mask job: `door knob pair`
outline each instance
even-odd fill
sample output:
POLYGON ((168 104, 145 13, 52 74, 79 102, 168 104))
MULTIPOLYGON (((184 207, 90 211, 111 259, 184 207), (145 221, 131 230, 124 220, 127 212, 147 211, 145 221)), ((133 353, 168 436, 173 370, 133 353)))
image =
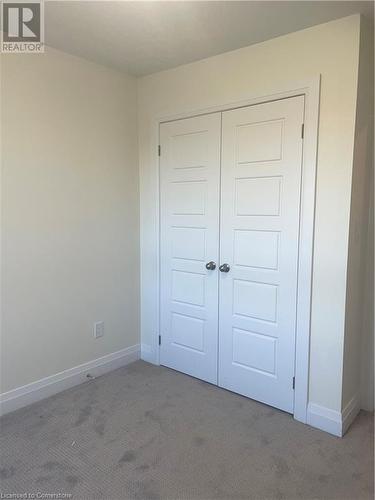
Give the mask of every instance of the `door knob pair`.
MULTIPOLYGON (((230 266, 226 263, 223 264, 219 266, 219 271, 221 272, 225 272, 225 273, 229 272, 230 268, 230 266)), ((216 263, 212 261, 211 261, 206 264, 206 269, 209 270, 215 270, 216 268, 216 263)))

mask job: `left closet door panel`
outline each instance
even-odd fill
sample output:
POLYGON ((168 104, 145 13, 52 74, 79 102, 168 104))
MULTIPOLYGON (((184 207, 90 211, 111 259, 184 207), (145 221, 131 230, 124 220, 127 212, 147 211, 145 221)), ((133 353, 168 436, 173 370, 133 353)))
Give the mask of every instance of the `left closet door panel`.
POLYGON ((212 383, 217 383, 218 333, 218 295, 219 229, 220 166, 221 112, 207 115, 160 124, 161 155, 160 160, 160 198, 161 212, 160 257, 161 271, 160 294, 160 330, 161 336, 160 359, 161 364, 212 383), (215 263, 207 266, 216 269, 206 269, 207 263, 215 263))

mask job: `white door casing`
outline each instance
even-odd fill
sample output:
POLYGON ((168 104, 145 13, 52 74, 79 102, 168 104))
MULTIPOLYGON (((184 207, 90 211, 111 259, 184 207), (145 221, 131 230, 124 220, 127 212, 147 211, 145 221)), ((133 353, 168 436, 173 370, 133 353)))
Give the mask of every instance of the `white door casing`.
POLYGON ((160 349, 160 363, 211 383, 217 384, 218 312, 218 271, 206 269, 206 264, 213 260, 218 266, 219 252, 219 208, 221 112, 162 124, 160 125, 160 141, 162 152, 160 163, 160 263, 161 268, 160 281, 160 322, 162 337, 160 349))
POLYGON ((292 413, 294 406, 293 378, 294 374, 300 203, 302 160, 302 142, 301 131, 304 115, 304 96, 291 98, 228 111, 222 114, 222 153, 220 263, 226 263, 231 267, 228 273, 220 273, 219 334, 219 385, 230 390, 292 413))

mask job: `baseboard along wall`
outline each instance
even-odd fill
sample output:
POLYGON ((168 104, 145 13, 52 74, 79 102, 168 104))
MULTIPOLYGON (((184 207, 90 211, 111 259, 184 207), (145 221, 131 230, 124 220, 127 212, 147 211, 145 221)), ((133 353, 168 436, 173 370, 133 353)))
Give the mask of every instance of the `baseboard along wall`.
POLYGON ((93 360, 50 376, 1 394, 0 397, 0 416, 36 402, 87 381, 90 376, 96 377, 126 365, 140 358, 140 345, 137 344, 93 360))
POLYGON ((307 424, 324 431, 339 437, 342 437, 348 429, 360 410, 359 398, 355 395, 345 407, 342 412, 332 410, 314 403, 309 403, 307 413, 307 424))
MULTIPOLYGON (((0 416, 41 400, 82 383, 88 380, 88 376, 97 377, 140 359, 150 363, 156 364, 155 353, 151 346, 145 344, 132 346, 96 359, 7 392, 0 395, 0 416)), ((356 417, 360 409, 359 398, 354 396, 345 407, 341 413, 314 403, 309 403, 307 413, 307 424, 336 436, 342 437, 356 417)))

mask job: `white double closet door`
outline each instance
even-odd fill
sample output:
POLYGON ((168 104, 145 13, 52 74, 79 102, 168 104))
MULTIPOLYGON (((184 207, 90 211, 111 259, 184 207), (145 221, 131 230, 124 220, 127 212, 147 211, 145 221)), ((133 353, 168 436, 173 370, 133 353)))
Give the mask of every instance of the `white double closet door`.
POLYGON ((302 155, 302 128, 305 99, 301 96, 160 124, 160 200, 161 204, 160 253, 161 276, 160 283, 160 363, 164 365, 289 412, 293 412, 294 402, 293 379, 294 375, 298 252, 302 155))

